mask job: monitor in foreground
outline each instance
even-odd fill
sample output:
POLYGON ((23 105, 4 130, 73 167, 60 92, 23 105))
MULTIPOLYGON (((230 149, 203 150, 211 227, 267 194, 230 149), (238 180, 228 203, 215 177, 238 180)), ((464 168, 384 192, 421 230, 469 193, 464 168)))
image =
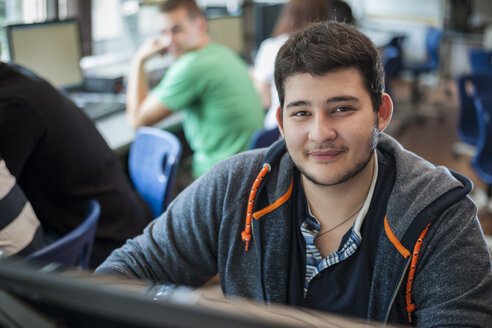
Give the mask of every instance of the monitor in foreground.
POLYGON ((0 326, 27 327, 254 327, 374 327, 379 325, 332 315, 307 309, 299 309, 277 305, 263 306, 250 301, 226 299, 208 290, 193 290, 187 287, 168 285, 158 285, 143 281, 136 281, 104 276, 93 276, 88 272, 63 271, 49 270, 49 266, 42 268, 21 260, 2 259, 0 263, 0 326))

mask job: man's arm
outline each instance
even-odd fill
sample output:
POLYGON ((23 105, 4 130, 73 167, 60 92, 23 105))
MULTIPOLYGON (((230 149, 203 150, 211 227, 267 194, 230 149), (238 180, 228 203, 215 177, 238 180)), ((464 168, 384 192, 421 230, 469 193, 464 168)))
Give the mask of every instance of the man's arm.
POLYGON ((412 298, 416 306, 415 316, 417 325, 423 327, 484 327, 489 326, 492 321, 492 279, 490 255, 483 239, 483 234, 478 220, 475 216, 474 206, 470 200, 463 200, 449 209, 439 221, 432 223, 422 245, 429 242, 418 261, 412 294, 412 298))
POLYGON ((11 98, 0 102, 0 152, 5 161, 10 172, 18 179, 22 173, 26 164, 41 142, 46 133, 45 128, 40 117, 31 109, 27 103, 11 98))
POLYGON ((145 62, 150 58, 158 54, 163 54, 167 52, 167 44, 161 40, 148 39, 137 52, 132 61, 131 68, 128 78, 127 89, 127 105, 126 110, 129 123, 135 128, 142 126, 152 125, 163 119, 172 113, 166 106, 159 101, 156 97, 149 93, 147 79, 147 75, 144 68, 145 62))
POLYGON ((146 279, 155 281, 166 282, 198 287, 202 285, 217 273, 217 258, 219 225, 224 215, 221 211, 223 194, 217 191, 224 185, 223 180, 216 179, 215 175, 210 173, 200 179, 200 183, 192 184, 173 201, 163 215, 154 220, 146 227, 141 235, 127 241, 125 245, 116 250, 96 269, 96 273, 101 274, 120 275, 133 279, 146 279), (214 197, 202 197, 212 190, 214 197), (215 215, 203 215, 203 213, 215 213, 215 215))

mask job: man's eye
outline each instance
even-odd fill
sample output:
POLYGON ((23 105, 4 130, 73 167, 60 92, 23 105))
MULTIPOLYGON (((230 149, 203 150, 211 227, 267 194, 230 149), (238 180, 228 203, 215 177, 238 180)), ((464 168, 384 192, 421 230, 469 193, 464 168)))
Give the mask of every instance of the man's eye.
POLYGON ((347 112, 352 110, 353 109, 349 107, 339 106, 341 107, 337 107, 334 111, 335 112, 347 112))
POLYGON ((308 112, 306 111, 299 111, 295 112, 293 116, 301 117, 304 116, 308 115, 308 112))

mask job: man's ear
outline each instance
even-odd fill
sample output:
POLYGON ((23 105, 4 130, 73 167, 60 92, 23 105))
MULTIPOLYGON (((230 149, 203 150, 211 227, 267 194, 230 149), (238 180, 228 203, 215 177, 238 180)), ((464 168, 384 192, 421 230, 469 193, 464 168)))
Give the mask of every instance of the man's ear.
POLYGON ((202 17, 203 16, 199 16, 195 19, 197 19, 197 23, 200 31, 203 33, 207 33, 207 22, 206 18, 202 17))
POLYGON ((278 127, 283 138, 284 136, 283 126, 282 109, 280 105, 277 109, 276 113, 276 117, 278 125, 278 127))
POLYGON ((377 114, 378 116, 378 129, 381 133, 384 130, 389 123, 391 119, 393 111, 393 103, 391 97, 386 93, 381 94, 382 102, 379 108, 379 110, 377 114))

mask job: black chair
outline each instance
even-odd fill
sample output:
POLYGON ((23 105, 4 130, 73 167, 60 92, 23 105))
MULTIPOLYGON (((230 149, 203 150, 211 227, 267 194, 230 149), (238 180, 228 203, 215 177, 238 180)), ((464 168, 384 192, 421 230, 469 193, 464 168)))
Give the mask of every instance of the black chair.
POLYGON ((80 269, 87 269, 89 266, 89 262, 94 241, 98 221, 101 209, 98 200, 90 200, 84 221, 76 228, 64 236, 43 248, 36 251, 27 256, 27 259, 45 263, 57 263, 69 267, 76 267, 80 269))

